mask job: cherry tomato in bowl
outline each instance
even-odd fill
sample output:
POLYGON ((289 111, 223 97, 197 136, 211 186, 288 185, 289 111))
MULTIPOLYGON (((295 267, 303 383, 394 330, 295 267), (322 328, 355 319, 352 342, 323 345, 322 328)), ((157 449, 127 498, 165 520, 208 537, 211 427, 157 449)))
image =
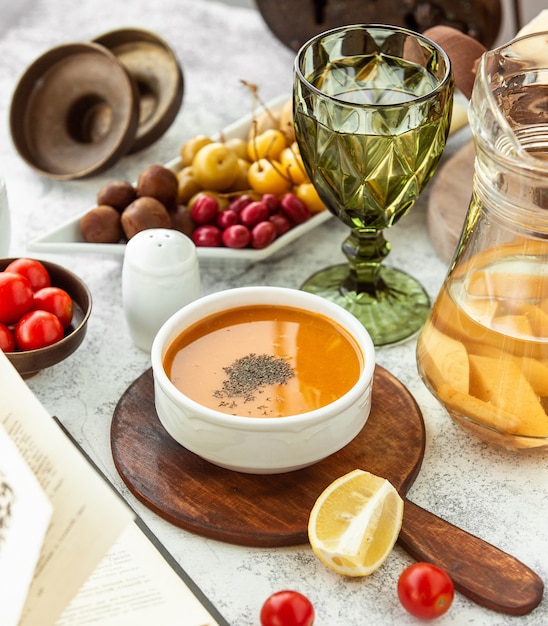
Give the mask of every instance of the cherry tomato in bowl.
POLYGON ((29 282, 33 291, 35 292, 43 288, 51 286, 49 273, 43 263, 35 259, 22 257, 13 260, 5 269, 4 271, 15 273, 24 276, 29 282))
MULTIPOLYGON (((50 367, 60 362, 72 354, 80 346, 86 335, 88 322, 92 309, 92 299, 90 291, 85 282, 72 272, 60 265, 47 261, 41 261, 46 268, 50 276, 51 284, 66 291, 72 299, 73 305, 73 315, 71 323, 64 331, 64 335, 58 342, 40 349, 6 352, 6 356, 22 377, 29 377, 39 371, 50 367)), ((0 261, 0 276, 4 273, 6 267, 16 259, 3 257, 0 261)))
POLYGON ((72 299, 66 291, 58 287, 49 286, 39 290, 34 293, 33 304, 33 309, 46 311, 55 315, 60 321, 65 330, 71 323, 73 314, 73 306, 72 299))
POLYGON ((412 615, 421 619, 432 619, 442 616, 450 607, 454 597, 454 585, 448 574, 442 569, 430 563, 420 562, 413 564, 405 569, 400 576, 397 587, 398 597, 404 608, 412 615))
POLYGON ((0 351, 6 352, 13 352, 15 349, 15 340, 12 331, 5 325, 0 323, 0 351))
POLYGON ((33 295, 32 289, 28 280, 21 275, 4 271, 0 273, 0 322, 8 326, 14 324, 24 315, 32 309, 33 295))
POLYGON ((35 310, 28 313, 21 318, 17 324, 15 330, 15 338, 17 347, 21 351, 37 350, 49 346, 58 342, 63 338, 64 334, 63 327, 58 317, 51 312, 40 310, 35 310))
POLYGON ((314 622, 315 612, 312 604, 308 598, 299 592, 291 590, 283 590, 275 593, 268 597, 261 608, 260 617, 261 626, 312 626, 314 622))

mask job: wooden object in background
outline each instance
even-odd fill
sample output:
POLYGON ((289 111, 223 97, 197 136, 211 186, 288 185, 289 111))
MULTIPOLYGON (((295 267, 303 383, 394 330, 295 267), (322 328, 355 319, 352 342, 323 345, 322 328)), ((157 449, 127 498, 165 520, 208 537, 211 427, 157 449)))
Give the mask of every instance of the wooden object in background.
POLYGON ((458 151, 440 167, 431 183, 431 187, 428 199, 427 218, 427 225, 432 244, 440 258, 449 263, 452 258, 458 242, 466 216, 472 194, 473 184, 475 151, 472 139, 458 151))
POLYGON ((500 0, 474 0, 463 2, 456 0, 438 0, 434 1, 422 0, 344 0, 316 0, 308 2, 295 2, 295 0, 256 0, 257 8, 273 34, 287 46, 296 51, 308 40, 319 33, 347 24, 365 23, 388 24, 404 27, 420 32, 437 25, 450 26, 483 43, 489 49, 496 39, 501 25, 501 7, 500 0))

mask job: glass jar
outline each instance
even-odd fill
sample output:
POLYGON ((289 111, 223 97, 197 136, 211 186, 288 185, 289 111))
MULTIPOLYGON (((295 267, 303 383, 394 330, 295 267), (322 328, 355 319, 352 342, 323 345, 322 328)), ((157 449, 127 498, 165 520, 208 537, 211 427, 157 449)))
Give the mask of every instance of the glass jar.
POLYGON ((417 359, 419 374, 429 389, 441 402, 455 421, 489 442, 511 449, 548 446, 548 40, 545 33, 521 38, 483 55, 479 64, 470 104, 469 115, 476 153, 473 194, 460 240, 446 278, 418 340, 417 359))

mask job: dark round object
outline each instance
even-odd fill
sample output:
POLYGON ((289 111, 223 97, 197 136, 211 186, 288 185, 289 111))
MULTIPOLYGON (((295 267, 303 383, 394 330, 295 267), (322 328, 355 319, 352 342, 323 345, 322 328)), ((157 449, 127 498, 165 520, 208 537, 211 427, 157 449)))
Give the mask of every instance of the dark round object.
POLYGON ((138 198, 125 209, 121 216, 121 221, 122 227, 127 239, 130 239, 139 232, 143 230, 155 228, 172 228, 172 223, 170 214, 162 203, 153 197, 144 196, 138 198))
POLYGON ((121 213, 136 197, 136 191, 134 187, 130 182, 122 180, 117 180, 105 184, 99 191, 97 195, 97 205, 108 205, 116 209, 121 213))
POLYGON ((174 210, 177 204, 178 188, 178 180, 176 174, 168 168, 162 165, 152 164, 144 169, 139 175, 136 187, 137 196, 141 197, 148 196, 158 199, 168 210, 174 210))
POLYGON ((80 230, 85 241, 89 243, 118 243, 123 238, 124 234, 121 223, 121 216, 117 209, 108 205, 99 205, 86 213, 80 220, 80 230))
POLYGON ((177 205, 176 209, 171 214, 172 224, 172 228, 181 232, 190 237, 191 237, 196 225, 192 217, 191 209, 184 205, 177 205))
MULTIPOLYGON (((92 299, 90 291, 84 282, 72 272, 61 266, 44 260, 39 260, 47 269, 50 276, 52 285, 63 289, 71 296, 73 303, 73 315, 71 323, 65 330, 65 337, 58 342, 47 347, 35 350, 7 353, 6 355, 12 364, 23 377, 28 377, 43 369, 50 367, 60 362, 72 354, 81 344, 85 337, 87 329, 87 324, 92 308, 92 299)), ((14 258, 0 259, 0 271, 4 270, 14 258)))
POLYGON ((104 171, 127 152, 133 144, 139 120, 138 98, 134 81, 112 53, 102 46, 94 43, 68 43, 49 50, 30 65, 17 84, 11 103, 10 125, 13 142, 21 157, 40 174, 55 179, 70 179, 81 178, 104 171))

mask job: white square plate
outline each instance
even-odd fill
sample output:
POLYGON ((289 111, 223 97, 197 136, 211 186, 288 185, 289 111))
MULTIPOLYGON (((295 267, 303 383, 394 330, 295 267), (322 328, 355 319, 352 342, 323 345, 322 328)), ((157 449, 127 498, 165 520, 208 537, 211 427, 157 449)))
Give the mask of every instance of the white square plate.
MULTIPOLYGON (((89 253, 108 254, 123 256, 125 251, 125 243, 113 244, 102 244, 88 243, 83 239, 80 229, 80 219, 90 209, 86 209, 79 215, 46 234, 30 242, 27 247, 29 251, 49 253, 89 253)), ((269 257, 330 218, 333 214, 325 210, 314 215, 307 221, 294 227, 265 248, 257 250, 252 248, 238 249, 232 249, 224 247, 197 247, 198 256, 200 260, 227 262, 257 262, 269 257)), ((220 134, 227 139, 234 138, 246 138, 253 118, 251 112, 225 128, 220 134)), ((286 101, 288 97, 281 97, 267 104, 268 109, 275 110, 286 101)), ((176 158, 165 165, 174 171, 181 169, 181 158, 176 158)))

